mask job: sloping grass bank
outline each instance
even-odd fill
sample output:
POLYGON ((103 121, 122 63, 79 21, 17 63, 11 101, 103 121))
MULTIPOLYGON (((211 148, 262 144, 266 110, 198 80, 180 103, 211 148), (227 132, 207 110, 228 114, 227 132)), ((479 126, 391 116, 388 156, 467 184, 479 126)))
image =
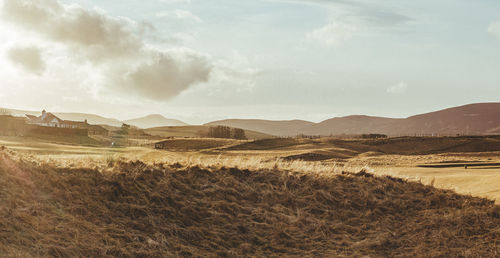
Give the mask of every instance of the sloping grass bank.
POLYGON ((117 256, 154 257, 177 256, 349 256, 357 255, 394 256, 477 256, 492 257, 500 253, 500 209, 489 200, 458 195, 452 192, 388 177, 378 178, 365 173, 323 176, 269 170, 263 171, 251 171, 232 168, 202 169, 198 167, 180 168, 176 165, 160 164, 148 166, 141 162, 111 162, 106 170, 56 168, 48 164, 38 164, 26 161, 17 161, 7 154, 0 152, 0 253, 18 257, 41 256, 117 256))

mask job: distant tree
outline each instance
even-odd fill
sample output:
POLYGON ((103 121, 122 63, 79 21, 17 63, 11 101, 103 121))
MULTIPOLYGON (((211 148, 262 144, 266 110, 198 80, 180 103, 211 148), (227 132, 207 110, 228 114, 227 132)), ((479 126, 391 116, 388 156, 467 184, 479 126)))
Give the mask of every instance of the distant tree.
POLYGON ((130 125, 123 123, 118 133, 120 134, 127 135, 129 134, 129 131, 131 127, 130 125))
POLYGON ((217 128, 219 128, 219 138, 231 138, 231 131, 230 127, 225 126, 221 126, 217 128))
POLYGON ((214 138, 231 138, 231 128, 226 126, 219 126, 215 127, 210 127, 209 130, 208 136, 214 138))
POLYGON ((234 139, 238 139, 243 140, 241 139, 246 139, 245 131, 243 129, 235 128, 232 131, 232 136, 234 139))
POLYGON ((212 138, 216 138, 216 127, 210 127, 208 133, 208 137, 212 138))
POLYGON ((366 139, 373 139, 388 138, 388 136, 384 134, 365 134, 361 135, 361 138, 366 139))
POLYGON ((211 127, 209 128, 208 137, 215 138, 216 136, 216 131, 215 127, 211 127))

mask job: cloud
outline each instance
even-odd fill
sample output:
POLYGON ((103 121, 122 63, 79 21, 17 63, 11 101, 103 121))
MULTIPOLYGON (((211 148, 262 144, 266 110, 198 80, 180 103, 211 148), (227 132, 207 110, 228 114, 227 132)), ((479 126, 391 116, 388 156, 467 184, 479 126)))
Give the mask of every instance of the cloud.
POLYGON ((219 94, 223 91, 228 91, 228 88, 237 92, 248 92, 252 91, 256 84, 257 78, 263 73, 261 69, 251 67, 251 63, 247 57, 236 51, 234 51, 231 58, 217 61, 213 73, 213 81, 216 86, 212 90, 211 95, 219 94))
POLYGON ((407 91, 408 87, 407 83, 403 82, 401 82, 397 84, 388 88, 387 89, 387 93, 394 94, 401 94, 407 91))
POLYGON ((500 22, 493 22, 489 25, 488 29, 488 33, 489 33, 493 36, 499 39, 500 39, 500 22))
POLYGON ((11 62, 20 66, 27 71, 35 74, 40 75, 44 72, 45 68, 45 63, 42 57, 41 53, 41 49, 34 47, 15 47, 8 50, 7 55, 8 58, 11 62))
POLYGON ((139 34, 138 36, 139 26, 131 21, 121 18, 116 18, 108 16, 102 11, 95 10, 91 11, 86 10, 76 5, 64 5, 56 0, 40 0, 36 1, 16 0, 5 0, 4 5, 3 12, 5 19, 26 29, 38 33, 47 39, 69 45, 80 51, 85 51, 87 55, 95 59, 119 57, 134 51, 144 46, 139 34))
POLYGON ((407 23, 413 21, 414 18, 391 6, 383 3, 377 0, 267 0, 274 2, 282 2, 306 5, 315 5, 323 7, 329 7, 331 11, 339 12, 343 12, 345 17, 352 19, 354 18, 360 22, 373 26, 395 26, 407 23))
POLYGON ((415 19, 405 14, 401 9, 394 6, 386 4, 380 1, 370 0, 269 0, 267 1, 281 2, 304 5, 310 5, 319 7, 328 11, 328 23, 307 33, 306 36, 309 40, 320 42, 328 46, 338 46, 350 39, 357 34, 364 34, 364 35, 383 30, 388 30, 399 31, 404 28, 403 25, 411 24, 415 19))
POLYGON ((202 21, 202 19, 189 11, 185 10, 181 10, 179 9, 172 12, 161 12, 156 14, 156 16, 161 17, 168 17, 177 19, 182 20, 187 20, 192 21, 197 23, 201 23, 202 21))
POLYGON ((343 42, 350 39, 355 31, 356 31, 356 27, 352 25, 345 24, 341 24, 336 22, 332 22, 307 34, 308 39, 320 42, 328 46, 338 46, 343 42))
POLYGON ((149 63, 142 64, 135 69, 129 71, 124 75, 121 73, 115 73, 113 83, 115 87, 119 87, 125 90, 132 90, 144 96, 154 100, 164 100, 177 95, 185 89, 194 84, 207 81, 213 66, 208 63, 206 58, 194 52, 188 51, 183 52, 163 53, 154 53, 155 57, 152 58, 149 63), (169 87, 165 87, 165 82, 169 82, 169 87))
MULTIPOLYGON (((207 81, 212 68, 207 57, 193 51, 188 52, 179 49, 161 50, 153 48, 145 42, 144 32, 147 28, 143 24, 124 18, 113 17, 100 10, 88 10, 76 5, 66 5, 57 0, 5 0, 2 11, 4 19, 28 31, 33 32, 56 46, 64 46, 66 50, 65 55, 71 56, 75 62, 83 64, 89 63, 103 79, 102 84, 113 89, 122 89, 115 84, 122 83, 130 94, 140 94, 147 98, 155 100, 166 100, 174 97, 182 91, 197 83, 207 81), (115 71, 121 72, 118 76, 115 71)), ((180 16, 188 14, 180 12, 180 16)))

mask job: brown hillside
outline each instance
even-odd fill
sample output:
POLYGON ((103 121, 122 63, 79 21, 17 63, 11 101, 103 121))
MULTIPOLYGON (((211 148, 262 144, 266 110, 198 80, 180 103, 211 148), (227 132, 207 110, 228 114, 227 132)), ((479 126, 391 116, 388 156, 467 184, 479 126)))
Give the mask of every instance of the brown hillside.
POLYGON ((335 139, 329 141, 332 145, 361 153, 368 152, 376 152, 385 154, 422 155, 428 154, 449 153, 472 152, 479 152, 500 151, 500 137, 496 136, 464 136, 460 137, 401 137, 385 139, 367 140, 345 140, 335 139))
POLYGON ((350 116, 330 119, 304 129, 300 132, 307 135, 338 135, 345 134, 350 135, 376 133, 385 134, 392 130, 392 125, 400 119, 356 115, 354 116, 350 116))
POLYGON ((492 257, 500 253, 500 209, 489 200, 458 195, 452 192, 388 177, 378 178, 365 173, 336 176, 313 176, 304 174, 278 171, 252 171, 224 168, 202 169, 197 167, 177 169, 161 163, 151 167, 140 162, 122 163, 110 162, 107 170, 91 170, 55 168, 47 164, 40 165, 28 162, 15 161, 7 155, 0 153, 0 229, 0 253, 7 256, 22 257, 39 256, 74 257, 146 257, 239 256, 296 256, 319 257, 350 256, 406 256, 410 257, 449 256, 473 256, 492 257))
POLYGON ((430 134, 434 133, 455 135, 453 134, 467 134, 471 135, 490 134, 500 134, 500 103, 482 103, 480 104, 474 104, 451 108, 443 110, 410 117, 406 119, 404 123, 397 126, 398 133, 408 132, 409 133, 419 133, 430 134))
POLYGON ((429 113, 414 116, 403 119, 398 119, 378 117, 360 116, 352 116, 330 119, 303 129, 301 132, 308 135, 327 135, 377 133, 392 135, 433 135, 454 135, 459 134, 464 135, 475 135, 500 134, 500 103, 479 103, 456 107, 429 113))

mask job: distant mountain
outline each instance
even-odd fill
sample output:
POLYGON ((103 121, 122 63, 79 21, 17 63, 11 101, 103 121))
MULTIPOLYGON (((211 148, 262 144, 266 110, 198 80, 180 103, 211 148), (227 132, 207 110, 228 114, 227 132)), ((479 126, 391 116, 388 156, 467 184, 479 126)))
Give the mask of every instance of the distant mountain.
POLYGON ((150 115, 143 117, 134 119, 126 120, 125 119, 124 123, 146 129, 147 128, 161 127, 168 126, 185 126, 189 125, 179 120, 173 119, 168 119, 161 115, 157 114, 152 114, 154 115, 150 115))
POLYGON ((300 133, 302 129, 315 124, 312 122, 301 120, 277 121, 268 120, 248 119, 229 119, 227 120, 223 120, 211 122, 204 125, 208 126, 212 126, 221 125, 255 131, 261 132, 267 134, 278 136, 294 136, 300 133))
POLYGON ((464 134, 471 135, 500 134, 500 103, 479 103, 456 107, 409 117, 404 119, 399 119, 379 117, 361 116, 350 116, 330 119, 303 129, 302 133, 309 135, 325 135, 379 133, 390 135, 404 135, 423 134, 430 135, 434 134, 439 135, 449 135, 464 134))
POLYGON ((391 130, 391 125, 398 121, 399 119, 380 117, 376 117, 360 115, 355 115, 351 116, 341 117, 329 119, 319 123, 315 124, 303 129, 301 133, 308 135, 336 135, 345 134, 349 135, 353 134, 374 133, 385 133, 391 130))
POLYGON ((439 111, 413 116, 404 120, 404 123, 398 125, 396 132, 403 132, 431 134, 433 133, 446 134, 468 134, 472 135, 491 134, 500 134, 500 103, 479 103, 450 108, 439 111))
POLYGON ((204 125, 211 126, 222 125, 256 131, 278 136, 294 136, 299 134, 312 135, 323 135, 323 136, 344 134, 351 135, 375 133, 391 135, 391 136, 404 135, 457 135, 455 134, 469 135, 500 134, 500 103, 478 103, 445 109, 438 111, 413 116, 406 118, 392 118, 357 115, 348 116, 329 119, 319 123, 314 123, 300 120, 284 121, 279 121, 248 119, 233 119, 210 122, 204 125))
MULTIPOLYGON (((324 136, 346 134, 350 135, 374 133, 386 134, 391 136, 404 135, 454 135, 458 134, 465 135, 477 135, 500 134, 500 102, 495 103, 483 103, 471 104, 413 116, 406 118, 390 118, 358 115, 333 118, 317 123, 301 120, 278 121, 253 119, 232 119, 216 121, 205 124, 204 130, 211 126, 223 125, 235 128, 240 128, 254 132, 259 132, 266 135, 281 136, 294 136, 300 134, 324 136)), ((123 121, 111 118, 107 118, 97 115, 81 113, 63 113, 55 112, 54 114, 65 120, 82 121, 86 119, 91 124, 98 124, 114 126, 121 126, 123 122, 142 128, 166 127, 171 126, 186 126, 187 124, 178 120, 168 119, 160 115, 150 115, 145 117, 123 121)), ((5 109, 14 116, 40 115, 42 111, 27 111, 12 109, 5 109)))

